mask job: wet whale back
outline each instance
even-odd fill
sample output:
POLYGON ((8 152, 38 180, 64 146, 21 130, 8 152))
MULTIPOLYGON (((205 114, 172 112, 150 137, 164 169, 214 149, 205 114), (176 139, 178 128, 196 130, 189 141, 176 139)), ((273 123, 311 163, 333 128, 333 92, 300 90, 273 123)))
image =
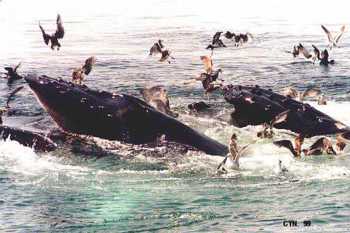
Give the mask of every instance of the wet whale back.
POLYGON ((234 106, 235 110, 231 115, 233 124, 239 127, 244 127, 248 125, 257 125, 270 122, 275 116, 284 111, 289 110, 288 117, 286 121, 275 125, 276 128, 287 129, 305 136, 306 137, 310 137, 318 135, 323 135, 347 132, 350 130, 347 126, 341 123, 324 113, 319 111, 308 104, 300 102, 276 93, 272 91, 261 88, 257 86, 232 86, 232 85, 226 88, 224 95, 226 101, 234 106))

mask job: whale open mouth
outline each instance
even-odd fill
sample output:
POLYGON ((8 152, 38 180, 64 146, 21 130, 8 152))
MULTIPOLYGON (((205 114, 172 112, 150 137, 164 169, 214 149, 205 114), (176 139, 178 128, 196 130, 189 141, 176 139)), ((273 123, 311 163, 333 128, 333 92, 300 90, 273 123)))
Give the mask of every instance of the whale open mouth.
POLYGON ((220 155, 225 155, 228 150, 226 146, 196 131, 175 119, 164 114, 158 111, 143 101, 135 97, 124 94, 120 95, 104 91, 93 90, 83 85, 78 85, 59 79, 59 80, 43 76, 38 77, 34 76, 27 76, 25 79, 41 104, 61 129, 71 133, 87 135, 134 144, 140 144, 152 142, 165 135, 166 139, 191 146, 209 154, 220 155))

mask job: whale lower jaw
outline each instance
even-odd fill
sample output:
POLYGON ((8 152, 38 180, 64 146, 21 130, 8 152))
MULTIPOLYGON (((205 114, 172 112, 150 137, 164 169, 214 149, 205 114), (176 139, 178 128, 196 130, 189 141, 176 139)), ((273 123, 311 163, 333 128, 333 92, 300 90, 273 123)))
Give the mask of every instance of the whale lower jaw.
POLYGON ((208 154, 219 155, 226 155, 228 151, 226 146, 196 131, 175 119, 164 114, 158 111, 140 99, 127 95, 118 95, 114 93, 93 90, 83 85, 76 85, 70 82, 55 79, 44 76, 27 76, 25 79, 41 104, 61 129, 69 133, 89 135, 106 139, 120 141, 133 144, 141 144, 153 142, 163 135, 169 140, 191 146, 200 150, 208 154))

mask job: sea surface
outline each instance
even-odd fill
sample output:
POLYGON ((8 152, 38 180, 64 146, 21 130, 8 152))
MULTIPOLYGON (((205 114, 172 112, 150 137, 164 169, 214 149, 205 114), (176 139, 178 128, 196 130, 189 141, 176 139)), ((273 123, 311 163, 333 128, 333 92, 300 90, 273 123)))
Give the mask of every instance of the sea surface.
MULTIPOLYGON (((226 145, 232 133, 236 133, 240 145, 256 141, 256 128, 250 127, 239 129, 227 124, 225 120, 228 113, 234 109, 218 94, 211 95, 209 102, 215 110, 215 115, 195 117, 188 114, 187 105, 195 101, 206 100, 200 83, 183 84, 203 71, 199 56, 211 54, 205 48, 216 31, 251 32, 255 39, 239 48, 234 47, 232 42, 224 40, 228 48, 215 50, 213 57, 214 66, 223 70, 221 77, 228 83, 246 85, 258 85, 279 92, 285 87, 292 86, 302 91, 309 87, 318 87, 328 98, 328 105, 319 107, 312 98, 307 102, 338 120, 350 125, 350 32, 345 33, 338 47, 330 50, 330 57, 335 60, 335 66, 321 67, 285 52, 301 41, 310 51, 312 43, 323 49, 327 46, 326 36, 319 25, 324 24, 332 31, 339 31, 342 24, 350 25, 350 17, 346 1, 211 1, 150 0, 146 1, 87 1, 1 0, 0 5, 0 66, 14 66, 21 61, 20 74, 43 74, 69 80, 73 69, 81 65, 90 56, 96 56, 97 62, 91 74, 86 77, 85 84, 91 88, 139 96, 140 88, 163 84, 168 90, 172 109, 180 114, 179 120, 226 145), (60 51, 52 51, 43 42, 38 25, 39 20, 48 32, 54 32, 56 13, 61 14, 66 32, 60 51), (160 37, 176 59, 170 64, 158 62, 156 57, 148 57, 149 49, 160 37)), ((72 150, 68 145, 50 153, 38 153, 11 140, 0 140, 0 232, 350 232, 350 146, 346 147, 345 152, 336 156, 319 156, 294 159, 287 150, 275 147, 270 140, 258 140, 241 160, 241 170, 218 175, 216 168, 223 158, 196 152, 160 157, 148 152, 128 153, 132 146, 94 139, 102 147, 108 144, 117 144, 120 148, 102 156, 88 151, 72 150), (289 219, 299 221, 296 227, 283 226, 289 219), (288 170, 286 174, 281 173, 278 166, 279 159, 288 170), (311 221, 311 226, 304 226, 303 221, 311 221)), ((4 124, 46 133, 57 128, 23 81, 8 86, 5 80, 0 80, 0 105, 4 105, 9 92, 22 84, 27 87, 13 100, 11 114, 4 117, 4 124)), ((282 132, 277 132, 276 138, 292 138, 282 132)), ((316 138, 306 140, 305 145, 310 145, 316 138)))

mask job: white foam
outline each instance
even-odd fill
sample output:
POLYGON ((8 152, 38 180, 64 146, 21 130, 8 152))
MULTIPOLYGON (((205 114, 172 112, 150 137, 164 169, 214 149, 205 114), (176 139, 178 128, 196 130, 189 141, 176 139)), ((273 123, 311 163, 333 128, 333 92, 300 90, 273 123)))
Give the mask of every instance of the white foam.
POLYGON ((26 147, 20 144, 16 141, 7 139, 5 140, 0 140, 0 166, 4 167, 7 170, 15 173, 19 173, 31 176, 35 175, 46 174, 53 171, 68 171, 67 175, 76 175, 84 173, 90 170, 84 167, 62 164, 60 159, 56 157, 49 154, 44 154, 40 155, 36 154, 32 148, 26 147))

